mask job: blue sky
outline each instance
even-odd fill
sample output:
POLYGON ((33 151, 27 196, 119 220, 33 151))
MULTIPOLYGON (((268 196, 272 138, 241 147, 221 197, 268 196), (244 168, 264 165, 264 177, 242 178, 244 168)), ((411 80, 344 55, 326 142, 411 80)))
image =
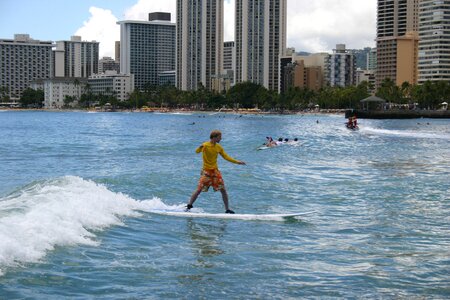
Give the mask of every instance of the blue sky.
MULTIPOLYGON (((100 42, 100 55, 114 57, 114 41, 119 39, 119 27, 116 22, 122 20, 146 20, 149 12, 160 11, 172 12, 172 21, 175 21, 175 6, 176 0, 0 0, 0 38, 13 38, 15 33, 28 33, 33 39, 54 41, 61 40, 69 40, 71 35, 81 35, 83 39, 90 41, 95 40, 100 42)), ((288 10, 287 47, 294 47, 297 51, 320 52, 329 52, 339 43, 346 44, 348 48, 374 47, 374 42, 376 30, 376 0, 288 0, 288 10)), ((225 0, 225 40, 232 40, 234 36, 234 0, 225 0)))
POLYGON ((84 21, 88 20, 90 16, 89 8, 92 6, 109 9, 116 17, 121 18, 125 9, 135 4, 137 0, 60 0, 0 0, 0 38, 13 38, 14 33, 29 33, 33 38, 43 40, 64 40, 68 39, 82 26, 84 21))

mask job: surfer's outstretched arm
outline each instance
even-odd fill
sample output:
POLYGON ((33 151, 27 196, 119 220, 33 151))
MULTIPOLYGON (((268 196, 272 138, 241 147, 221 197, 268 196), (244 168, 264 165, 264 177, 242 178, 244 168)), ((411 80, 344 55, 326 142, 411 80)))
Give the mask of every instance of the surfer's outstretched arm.
POLYGON ((246 165, 247 164, 243 161, 237 160, 233 158, 226 153, 223 148, 221 148, 221 152, 218 153, 224 158, 224 159, 233 163, 242 165, 246 165))

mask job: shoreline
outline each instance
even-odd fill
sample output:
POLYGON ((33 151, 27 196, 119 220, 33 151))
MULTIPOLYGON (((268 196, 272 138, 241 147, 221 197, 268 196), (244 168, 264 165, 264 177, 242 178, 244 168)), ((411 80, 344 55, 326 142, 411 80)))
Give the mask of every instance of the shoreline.
POLYGON ((354 109, 320 109, 297 111, 264 111, 257 109, 242 109, 234 110, 230 109, 202 110, 157 108, 131 109, 81 109, 48 109, 42 108, 38 109, 34 108, 0 108, 0 112, 11 111, 19 112, 24 111, 62 112, 107 113, 142 113, 173 114, 204 114, 215 115, 219 114, 242 115, 257 115, 261 116, 276 115, 341 115, 345 118, 354 115, 359 119, 405 119, 428 118, 450 118, 450 111, 438 110, 428 110, 412 111, 408 110, 402 111, 397 110, 381 111, 366 111, 354 109))
POLYGON ((266 111, 251 109, 242 109, 234 110, 230 109, 222 110, 201 110, 179 109, 158 109, 154 108, 150 109, 140 109, 136 110, 118 109, 114 110, 110 109, 48 109, 42 108, 38 109, 28 108, 0 108, 0 111, 35 111, 58 112, 110 112, 112 113, 117 112, 142 113, 189 113, 195 113, 202 114, 200 113, 219 114, 230 114, 253 115, 299 115, 322 114, 345 115, 346 109, 328 109, 304 111, 290 111, 286 110, 281 112, 279 111, 266 111))

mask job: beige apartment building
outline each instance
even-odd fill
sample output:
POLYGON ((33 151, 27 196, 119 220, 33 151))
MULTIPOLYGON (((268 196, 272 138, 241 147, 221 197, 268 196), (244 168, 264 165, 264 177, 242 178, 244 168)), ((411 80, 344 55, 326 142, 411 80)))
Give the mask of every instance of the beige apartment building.
POLYGON ((308 56, 298 56, 294 53, 290 56, 282 57, 280 60, 281 74, 280 79, 280 93, 285 93, 292 87, 305 88, 316 91, 325 86, 326 82, 325 83, 324 72, 325 60, 328 55, 329 54, 323 53, 312 54, 308 56))
POLYGON ((402 36, 385 38, 377 40, 377 67, 376 84, 378 87, 385 78, 390 78, 399 86, 406 81, 412 84, 418 84, 418 43, 419 41, 417 32, 409 32, 402 36))
POLYGON ((376 37, 377 50, 376 86, 379 87, 384 79, 389 78, 396 82, 397 86, 407 81, 411 84, 417 84, 418 80, 418 6, 419 0, 378 0, 377 19, 377 39, 376 37))
POLYGON ((292 75, 292 83, 294 87, 305 88, 316 91, 323 87, 324 83, 324 79, 322 69, 318 66, 314 66, 306 67, 303 60, 298 60, 300 61, 296 61, 296 65, 293 70, 292 75))

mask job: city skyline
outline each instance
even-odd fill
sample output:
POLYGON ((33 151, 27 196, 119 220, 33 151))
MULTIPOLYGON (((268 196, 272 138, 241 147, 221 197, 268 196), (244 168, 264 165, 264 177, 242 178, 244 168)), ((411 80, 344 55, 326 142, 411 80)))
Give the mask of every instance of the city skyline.
MULTIPOLYGON (((142 0, 124 0, 119 3, 105 0, 81 0, 75 3, 47 0, 43 2, 35 2, 30 0, 0 1, 0 38, 13 38, 14 34, 25 33, 38 40, 70 40, 71 35, 80 35, 83 40, 90 41, 95 40, 100 42, 100 57, 107 56, 114 57, 114 42, 120 39, 120 28, 115 22, 125 20, 147 20, 148 13, 158 11, 170 12, 172 16, 172 22, 176 22, 175 0, 166 1, 142 0), (40 16, 40 20, 36 21, 35 16, 40 16), (64 24, 59 27, 54 24, 64 24)), ((344 0, 340 1, 318 0, 312 2, 304 0, 287 0, 287 47, 294 47, 297 51, 320 52, 330 52, 337 43, 344 43, 349 48, 375 47, 376 27, 376 1, 344 0)), ((234 40, 234 0, 224 0, 225 17, 224 22, 224 41, 234 40)))

